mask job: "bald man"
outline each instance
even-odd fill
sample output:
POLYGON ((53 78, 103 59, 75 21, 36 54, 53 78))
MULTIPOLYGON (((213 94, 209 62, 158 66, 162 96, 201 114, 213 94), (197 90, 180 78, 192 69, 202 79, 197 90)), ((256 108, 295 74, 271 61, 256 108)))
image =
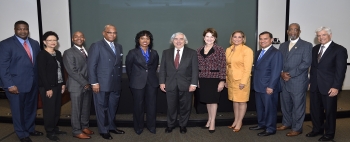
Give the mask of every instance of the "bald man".
POLYGON ((92 86, 94 102, 96 113, 96 117, 98 126, 98 130, 101 136, 105 139, 113 139, 109 132, 117 134, 124 134, 125 132, 117 129, 114 122, 119 100, 121 89, 122 62, 123 56, 122 47, 123 46, 113 41, 117 38, 117 30, 115 26, 111 25, 106 25, 102 33, 105 38, 92 44, 88 52, 89 55, 88 60, 88 68, 89 82, 92 86))

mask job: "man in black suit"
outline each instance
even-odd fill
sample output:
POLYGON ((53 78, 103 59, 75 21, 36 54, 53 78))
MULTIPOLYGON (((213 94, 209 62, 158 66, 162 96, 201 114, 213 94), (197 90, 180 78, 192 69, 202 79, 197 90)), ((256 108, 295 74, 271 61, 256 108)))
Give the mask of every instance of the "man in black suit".
POLYGON ((113 41, 117 38, 117 31, 114 25, 106 25, 103 32, 104 39, 103 39, 92 44, 88 52, 89 56, 87 63, 88 69, 89 82, 92 86, 94 103, 95 107, 98 130, 101 136, 105 139, 113 139, 110 134, 110 132, 117 134, 124 134, 125 132, 117 129, 114 122, 119 100, 121 89, 122 60, 122 54, 123 56, 122 47, 123 46, 113 41))
POLYGON ((177 32, 171 36, 171 42, 175 47, 163 51, 161 63, 160 68, 159 77, 160 89, 166 93, 168 107, 167 114, 167 127, 165 130, 166 133, 170 133, 175 128, 175 124, 177 117, 178 112, 178 108, 180 108, 179 113, 179 124, 181 133, 186 133, 187 131, 186 127, 190 114, 192 103, 192 99, 193 93, 196 89, 198 81, 198 65, 197 52, 194 50, 183 46, 188 43, 188 41, 185 35, 181 32, 177 32))
POLYGON ((312 61, 310 75, 310 111, 313 127, 312 131, 305 136, 310 137, 314 137, 318 135, 323 135, 318 141, 329 141, 333 139, 335 134, 336 121, 337 105, 337 96, 339 91, 342 87, 347 67, 347 57, 348 59, 347 51, 344 47, 336 43, 331 40, 332 36, 331 28, 326 27, 321 27, 316 30, 317 39, 321 43, 313 47, 312 54, 312 61), (326 120, 324 123, 324 115, 326 120))

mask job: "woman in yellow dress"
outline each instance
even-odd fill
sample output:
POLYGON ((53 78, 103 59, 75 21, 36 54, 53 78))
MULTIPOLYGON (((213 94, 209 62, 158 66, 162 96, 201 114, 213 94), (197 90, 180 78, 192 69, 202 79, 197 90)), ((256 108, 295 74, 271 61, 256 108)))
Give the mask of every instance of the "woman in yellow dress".
POLYGON ((233 129, 234 132, 238 132, 242 126, 242 120, 246 112, 247 106, 247 102, 249 99, 250 89, 250 85, 251 71, 253 63, 253 53, 252 49, 245 45, 246 41, 246 37, 242 31, 236 31, 231 34, 230 42, 231 46, 226 49, 226 83, 225 85, 228 89, 228 99, 233 101, 234 117, 234 122, 229 128, 233 129))

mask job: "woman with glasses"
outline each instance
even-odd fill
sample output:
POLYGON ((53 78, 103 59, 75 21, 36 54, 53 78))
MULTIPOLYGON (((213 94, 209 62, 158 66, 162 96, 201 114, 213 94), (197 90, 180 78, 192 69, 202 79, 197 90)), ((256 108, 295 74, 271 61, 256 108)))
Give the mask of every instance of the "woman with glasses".
POLYGON ((62 134, 67 134, 66 132, 60 131, 57 125, 58 121, 60 117, 61 105, 61 98, 62 94, 65 90, 64 68, 63 65, 61 52, 54 49, 58 44, 58 35, 52 31, 48 31, 42 37, 44 45, 44 50, 40 51, 37 57, 38 70, 39 80, 39 90, 43 105, 43 113, 44 127, 46 131, 46 136, 49 140, 54 141, 59 141, 57 135, 62 134))

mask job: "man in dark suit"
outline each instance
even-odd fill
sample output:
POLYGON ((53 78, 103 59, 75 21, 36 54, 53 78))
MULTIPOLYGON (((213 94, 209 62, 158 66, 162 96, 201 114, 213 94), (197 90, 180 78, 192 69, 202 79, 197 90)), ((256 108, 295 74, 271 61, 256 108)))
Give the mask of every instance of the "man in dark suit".
POLYGON ((308 137, 314 137, 318 135, 323 135, 318 141, 328 141, 333 140, 335 134, 337 107, 337 96, 339 91, 342 87, 347 67, 347 59, 348 57, 346 48, 336 43, 331 40, 332 36, 331 28, 326 27, 321 27, 316 30, 317 39, 321 43, 313 47, 312 54, 312 61, 310 73, 310 113, 312 121, 313 127, 311 132, 305 135, 308 137), (326 120, 324 123, 324 116, 326 120))
POLYGON ((14 26, 15 35, 4 40, 0 42, 0 80, 1 78, 0 86, 2 86, 6 93, 7 98, 10 102, 11 113, 15 131, 21 142, 26 142, 32 140, 28 136, 40 136, 44 134, 35 130, 35 121, 37 108, 38 92, 38 77, 37 70, 36 57, 40 51, 40 47, 38 42, 28 37, 29 33, 29 26, 27 22, 23 21, 17 21, 14 26))
POLYGON ((270 32, 265 31, 259 34, 259 44, 262 49, 259 50, 256 56, 254 61, 253 80, 253 85, 255 92, 255 98, 258 120, 258 125, 253 127, 248 128, 251 130, 265 130, 262 132, 258 133, 258 136, 267 136, 272 135, 276 133, 277 109, 278 99, 278 95, 281 89, 280 84, 280 74, 282 70, 283 59, 281 52, 272 45, 273 37, 270 32))
POLYGON ((110 134, 110 132, 117 134, 124 134, 125 132, 117 129, 114 122, 119 100, 121 89, 122 62, 122 46, 113 41, 117 38, 117 31, 114 25, 106 25, 103 32, 104 39, 103 39, 92 44, 88 52, 89 56, 88 61, 88 71, 89 81, 92 86, 94 102, 99 134, 105 139, 113 139, 110 134))
POLYGON ((73 34, 72 38, 73 46, 65 51, 63 57, 63 61, 66 70, 68 74, 67 87, 70 93, 71 103, 71 123, 73 130, 72 132, 74 137, 81 139, 88 139, 92 137, 88 136, 95 133, 89 129, 89 124, 90 110, 92 95, 91 89, 90 85, 88 81, 87 66, 86 59, 87 61, 87 53, 83 45, 85 40, 83 33, 78 31, 73 34))
POLYGON ((196 89, 198 81, 198 62, 197 55, 196 51, 187 47, 183 46, 188 43, 186 36, 182 33, 179 32, 172 35, 171 42, 176 48, 171 48, 163 51, 161 63, 160 68, 159 77, 160 89, 166 93, 168 107, 167 112, 167 127, 165 130, 166 133, 170 133, 175 128, 178 112, 179 107, 179 124, 181 133, 186 133, 187 131, 186 127, 190 114, 192 103, 192 99, 193 93, 196 89))
POLYGON ((308 70, 311 64, 312 50, 312 44, 306 41, 302 40, 299 36, 301 32, 300 29, 300 25, 296 23, 291 23, 287 31, 290 40, 285 42, 281 44, 279 48, 283 56, 283 71, 281 74, 281 78, 282 92, 280 97, 282 114, 283 112, 282 126, 278 127, 277 126, 277 130, 285 130, 291 128, 292 130, 285 135, 289 136, 296 136, 302 133, 302 129, 305 116, 306 100, 306 93, 309 81, 308 76, 308 70))

